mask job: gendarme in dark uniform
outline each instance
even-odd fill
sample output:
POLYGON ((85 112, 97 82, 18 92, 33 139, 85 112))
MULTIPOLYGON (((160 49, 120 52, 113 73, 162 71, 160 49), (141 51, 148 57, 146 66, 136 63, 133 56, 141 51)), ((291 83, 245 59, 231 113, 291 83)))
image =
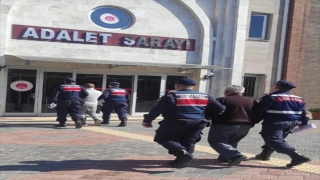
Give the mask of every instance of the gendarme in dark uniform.
POLYGON ((83 86, 77 85, 75 84, 75 80, 72 78, 65 78, 65 83, 56 87, 50 100, 49 99, 49 104, 53 103, 57 101, 56 111, 57 113, 57 121, 60 123, 55 127, 66 127, 67 115, 68 114, 70 115, 73 121, 75 121, 75 127, 77 128, 81 128, 82 126, 82 111, 81 113, 82 99, 83 99, 88 96, 88 92, 85 90, 83 86))
POLYGON ((301 155, 296 149, 292 147, 284 140, 291 131, 297 126, 301 127, 308 124, 309 119, 306 115, 305 106, 305 102, 303 98, 294 95, 289 92, 292 89, 297 87, 293 83, 282 80, 276 83, 275 92, 264 96, 259 103, 257 110, 257 112, 264 120, 262 124, 262 128, 261 135, 265 142, 266 145, 262 146, 263 152, 256 156, 256 158, 262 160, 269 160, 271 154, 275 151, 279 153, 287 154, 292 159, 290 164, 287 164, 287 167, 291 167, 310 161, 310 159, 301 155))
POLYGON ((124 89, 120 88, 119 89, 120 83, 116 82, 110 82, 109 85, 109 89, 105 90, 102 95, 97 99, 100 100, 104 99, 104 103, 102 105, 101 110, 103 113, 103 122, 100 124, 109 124, 110 116, 112 111, 115 110, 121 123, 118 126, 123 127, 127 125, 127 111, 128 105, 130 101, 130 96, 128 92, 124 89))
POLYGON ((161 115, 165 118, 159 122, 160 127, 156 130, 156 134, 153 140, 158 143, 168 150, 169 153, 177 157, 175 160, 170 162, 170 165, 177 168, 182 168, 188 166, 194 159, 192 155, 195 147, 195 143, 199 141, 201 132, 207 125, 208 121, 204 116, 204 111, 206 107, 211 108, 211 111, 218 114, 224 111, 225 107, 215 100, 215 98, 211 97, 204 93, 193 91, 194 86, 196 85, 194 81, 189 79, 181 79, 176 82, 175 89, 178 91, 170 92, 159 99, 154 105, 149 113, 144 115, 143 127, 152 127, 152 121, 160 115, 161 115))

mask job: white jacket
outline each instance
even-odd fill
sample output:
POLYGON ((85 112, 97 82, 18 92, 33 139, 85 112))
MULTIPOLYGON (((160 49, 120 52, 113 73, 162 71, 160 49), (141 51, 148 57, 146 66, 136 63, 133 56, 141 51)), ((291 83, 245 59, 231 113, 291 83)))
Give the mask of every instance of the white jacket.
POLYGON ((96 90, 93 88, 86 88, 87 91, 89 95, 84 99, 84 105, 98 105, 98 103, 100 104, 103 102, 101 101, 98 102, 97 98, 98 100, 98 97, 103 93, 100 91, 96 90))

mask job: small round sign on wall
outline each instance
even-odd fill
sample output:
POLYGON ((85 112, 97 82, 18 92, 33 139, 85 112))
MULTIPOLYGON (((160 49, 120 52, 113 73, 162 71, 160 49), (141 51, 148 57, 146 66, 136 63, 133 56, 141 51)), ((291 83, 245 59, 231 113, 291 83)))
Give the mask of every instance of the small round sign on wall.
POLYGON ((89 18, 93 24, 94 24, 102 28, 109 29, 125 29, 131 27, 134 22, 133 16, 131 12, 130 14, 129 11, 125 10, 122 8, 111 6, 100 6, 102 7, 97 7, 93 9, 92 10, 89 14, 89 18))
POLYGON ((15 81, 10 84, 10 88, 16 91, 22 92, 31 90, 33 88, 33 84, 27 81, 19 80, 20 81, 15 81))

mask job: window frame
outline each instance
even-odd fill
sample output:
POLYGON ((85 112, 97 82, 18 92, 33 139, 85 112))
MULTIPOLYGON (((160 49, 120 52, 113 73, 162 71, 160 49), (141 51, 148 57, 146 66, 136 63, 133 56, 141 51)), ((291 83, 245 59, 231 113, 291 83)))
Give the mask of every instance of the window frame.
POLYGON ((255 13, 251 13, 250 19, 249 30, 248 35, 248 39, 253 40, 267 40, 267 28, 269 27, 267 27, 269 19, 269 14, 255 13), (251 21, 253 16, 257 16, 264 17, 263 19, 264 21, 263 20, 262 31, 262 36, 260 37, 250 37, 251 21))

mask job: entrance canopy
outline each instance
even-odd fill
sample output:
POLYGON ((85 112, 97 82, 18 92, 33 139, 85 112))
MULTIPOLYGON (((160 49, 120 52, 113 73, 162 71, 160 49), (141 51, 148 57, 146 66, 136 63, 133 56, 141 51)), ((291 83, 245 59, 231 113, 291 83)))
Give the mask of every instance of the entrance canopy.
POLYGON ((145 62, 127 61, 104 60, 90 59, 70 58, 64 58, 48 57, 28 56, 21 56, 5 55, 6 58, 16 58, 28 61, 38 61, 59 62, 80 63, 101 64, 105 64, 109 65, 109 69, 110 69, 121 66, 147 66, 162 67, 175 68, 179 68, 180 71, 183 71, 193 69, 205 69, 209 70, 216 69, 232 69, 226 67, 209 65, 189 64, 166 63, 145 62))

